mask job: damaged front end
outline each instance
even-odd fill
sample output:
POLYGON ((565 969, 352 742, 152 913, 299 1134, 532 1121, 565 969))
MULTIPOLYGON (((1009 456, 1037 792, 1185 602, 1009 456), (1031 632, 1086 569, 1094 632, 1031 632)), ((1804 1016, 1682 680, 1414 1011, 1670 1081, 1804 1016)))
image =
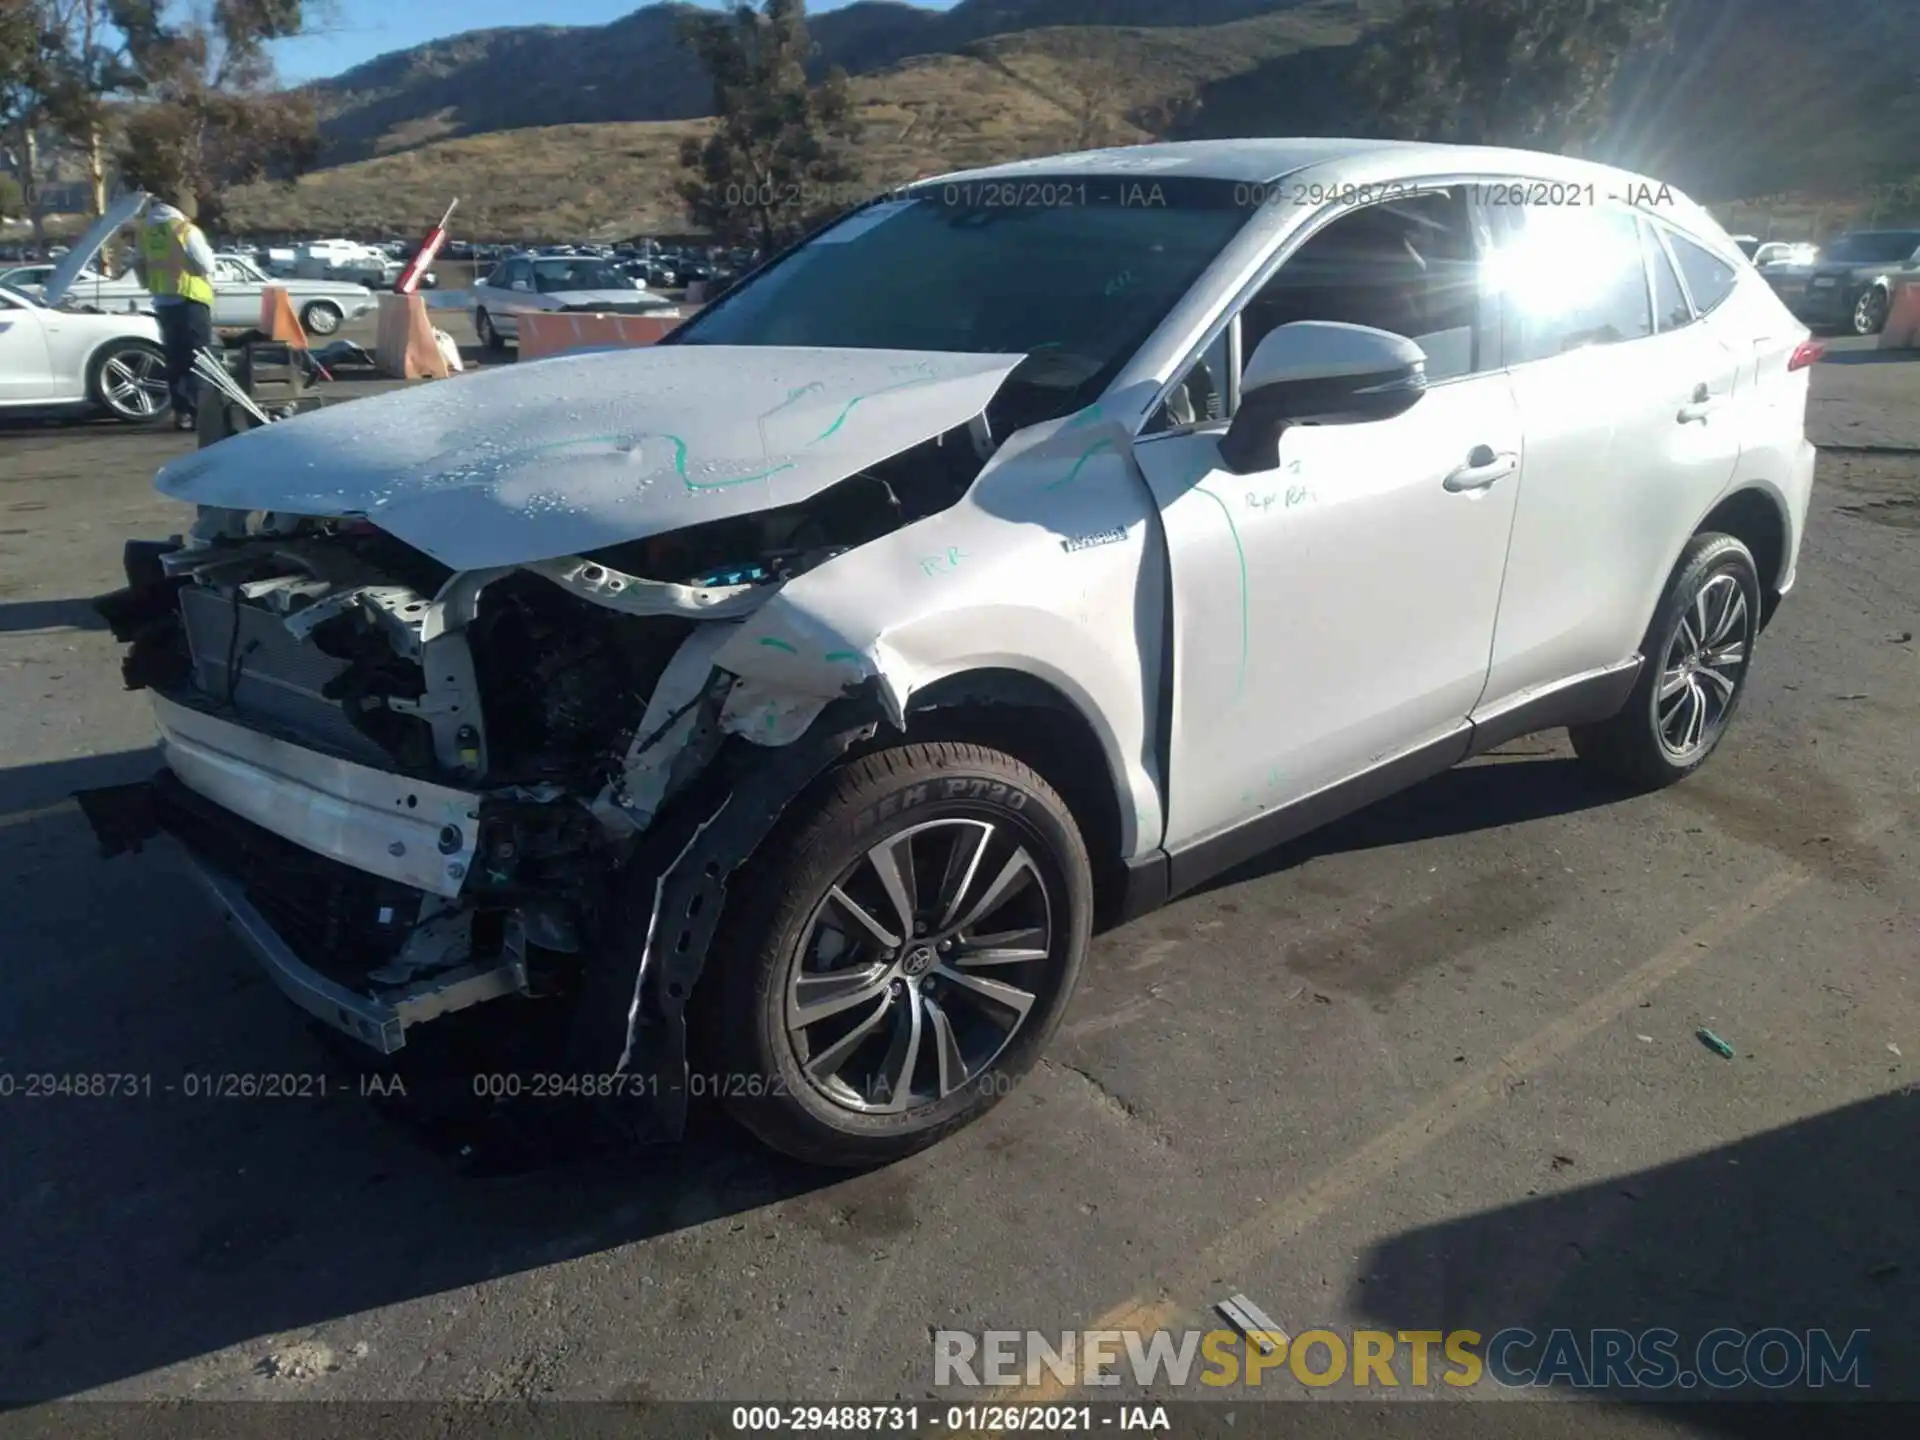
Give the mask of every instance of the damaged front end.
POLYGON ((551 560, 457 570, 368 520, 203 506, 188 536, 127 545, 125 587, 95 602, 121 642, 126 686, 150 692, 166 768, 151 781, 78 796, 109 856, 165 834, 183 845, 208 889, 280 989, 310 1015, 385 1055, 401 1050, 416 1025, 493 1000, 562 1011, 576 1069, 654 1077, 625 1092, 653 1098, 648 1132, 677 1135, 685 1103, 684 1007, 701 969, 728 875, 754 851, 794 796, 884 718, 871 663, 848 663, 834 693, 787 692, 716 664, 716 655, 785 581, 956 501, 982 466, 981 452, 964 426, 929 439, 801 500, 551 560))

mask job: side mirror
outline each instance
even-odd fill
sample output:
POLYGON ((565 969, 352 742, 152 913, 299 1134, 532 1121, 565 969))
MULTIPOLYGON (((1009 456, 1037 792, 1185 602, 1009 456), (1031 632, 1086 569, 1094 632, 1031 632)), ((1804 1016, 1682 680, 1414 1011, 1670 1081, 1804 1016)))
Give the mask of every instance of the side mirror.
POLYGON ((1243 369, 1240 404, 1219 449, 1228 471, 1240 475, 1275 468, 1280 435, 1292 424, 1353 424, 1391 419, 1409 410, 1426 393, 1426 355, 1411 339, 1371 327, 1332 322, 1303 321, 1277 327, 1262 339, 1243 369))

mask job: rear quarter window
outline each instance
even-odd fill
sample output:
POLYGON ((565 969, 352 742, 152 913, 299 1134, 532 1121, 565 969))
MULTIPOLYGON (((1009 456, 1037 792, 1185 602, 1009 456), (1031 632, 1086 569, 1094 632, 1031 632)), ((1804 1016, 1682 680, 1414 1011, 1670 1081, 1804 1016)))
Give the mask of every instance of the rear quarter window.
POLYGON ((1692 299, 1695 310, 1702 315, 1711 313, 1731 295, 1737 282, 1737 272, 1732 265, 1705 248, 1681 235, 1670 232, 1668 238, 1692 299))

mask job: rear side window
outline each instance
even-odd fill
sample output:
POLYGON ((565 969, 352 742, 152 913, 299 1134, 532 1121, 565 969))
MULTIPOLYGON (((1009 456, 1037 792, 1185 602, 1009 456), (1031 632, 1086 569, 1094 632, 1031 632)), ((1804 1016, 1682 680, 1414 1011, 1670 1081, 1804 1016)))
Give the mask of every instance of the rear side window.
POLYGON ((1575 208, 1518 203, 1495 206, 1497 248, 1488 265, 1488 278, 1500 294, 1506 363, 1516 364, 1545 359, 1578 349, 1631 342, 1654 334, 1654 320, 1638 222, 1632 212, 1616 208, 1575 208))
POLYGON ((1653 278, 1654 309, 1658 330, 1662 333, 1682 328, 1691 323, 1694 317, 1679 278, 1657 232, 1650 226, 1642 224, 1643 245, 1653 278))
POLYGON ((1732 265, 1685 237, 1670 232, 1668 237, 1683 274, 1695 308, 1702 315, 1712 312, 1732 294, 1737 280, 1737 273, 1732 265))

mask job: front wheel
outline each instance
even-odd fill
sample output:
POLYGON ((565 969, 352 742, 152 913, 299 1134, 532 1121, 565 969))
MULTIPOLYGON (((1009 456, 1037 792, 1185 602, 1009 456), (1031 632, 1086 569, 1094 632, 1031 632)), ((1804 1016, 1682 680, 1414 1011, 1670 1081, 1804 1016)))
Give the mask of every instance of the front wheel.
POLYGON ((1685 550, 1642 646, 1645 663, 1631 698, 1617 715, 1599 724, 1570 728, 1572 744, 1581 761, 1634 789, 1651 790, 1682 780, 1703 765, 1723 738, 1744 691, 1761 613, 1761 594, 1757 568, 1749 549, 1734 536, 1708 533, 1694 537, 1685 550))
POLYGON ((1884 329, 1889 317, 1891 305, 1888 293, 1877 286, 1863 293, 1856 302, 1852 317, 1852 328, 1854 335, 1869 336, 1878 334, 1884 329))
POLYGON ((484 309, 478 311, 475 318, 475 326, 477 337, 487 352, 498 352, 504 350, 505 342, 488 313, 484 309))
POLYGON ((811 1163, 861 1167, 882 1164, 925 1148, 986 1113, 1034 1066, 1060 1021, 1079 975, 1091 931, 1092 881, 1085 845, 1066 803, 1037 773, 1008 755, 969 744, 909 744, 849 762, 739 880, 737 907, 716 939, 715 972, 695 999, 710 1065, 695 1061, 695 1072, 745 1126, 774 1148, 811 1163))

